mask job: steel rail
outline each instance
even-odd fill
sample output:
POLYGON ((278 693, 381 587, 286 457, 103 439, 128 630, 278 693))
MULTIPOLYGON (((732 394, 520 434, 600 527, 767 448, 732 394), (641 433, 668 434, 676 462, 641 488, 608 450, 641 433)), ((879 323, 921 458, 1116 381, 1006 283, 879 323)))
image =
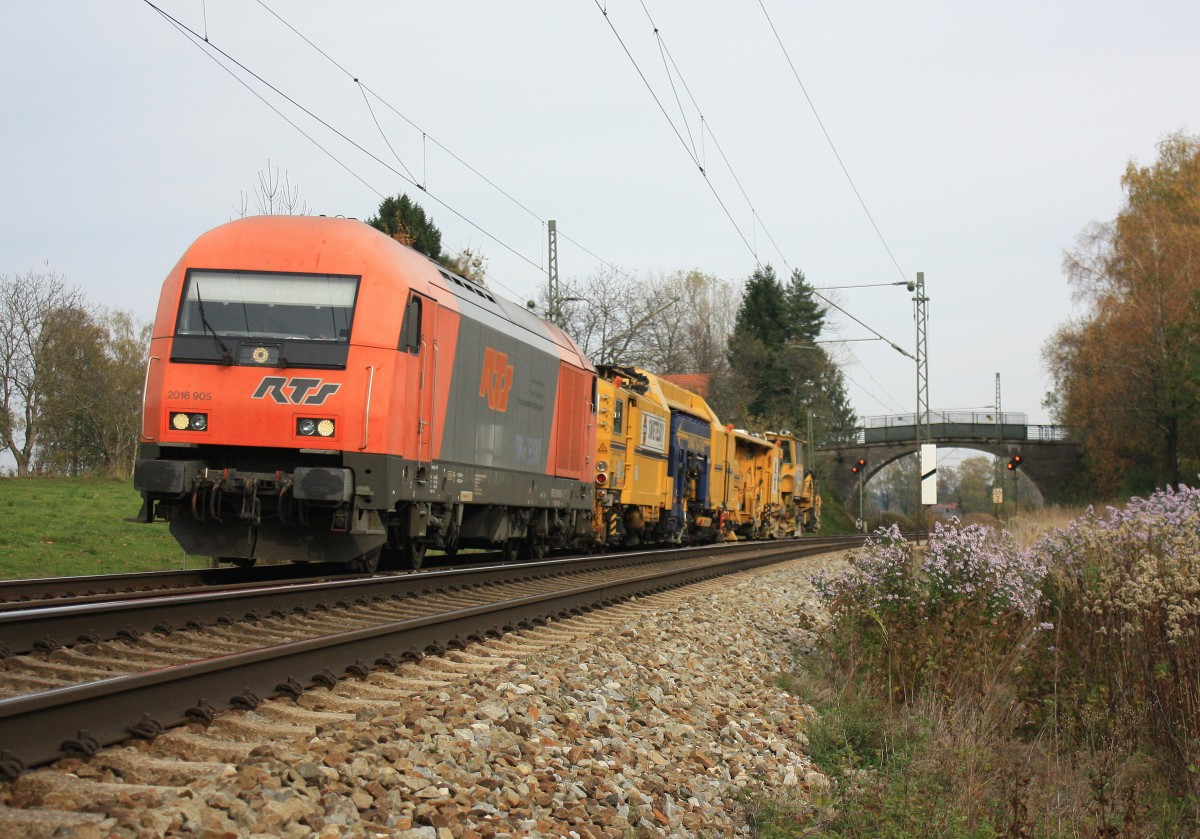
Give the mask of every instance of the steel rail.
MULTIPOLYGON (((48 605, 0 612, 0 656, 49 651, 81 642, 93 643, 189 626, 198 627, 273 614, 281 616, 351 603, 364 603, 457 586, 476 586, 519 578, 540 578, 567 573, 586 573, 633 564, 672 561, 695 552, 757 550, 748 543, 733 543, 729 548, 708 546, 670 551, 616 554, 511 565, 485 565, 391 575, 242 585, 197 592, 140 594, 134 597, 64 605, 48 605)), ((825 546, 828 541, 807 539, 795 543, 812 547, 825 546)))
POLYGON ((312 579, 352 573, 343 564, 322 563, 313 565, 296 564, 247 568, 208 568, 202 569, 5 580, 0 581, 0 611, 44 606, 63 599, 99 601, 104 598, 141 596, 166 593, 174 589, 227 586, 287 580, 312 579))
POLYGON ((451 612, 403 620, 144 672, 0 700, 0 775, 13 778, 27 769, 72 754, 90 756, 99 748, 137 736, 152 737, 173 726, 192 721, 210 721, 217 710, 227 707, 254 708, 267 696, 297 696, 308 688, 336 684, 335 669, 364 678, 374 666, 394 668, 400 661, 446 651, 447 647, 531 626, 552 617, 566 617, 623 600, 754 567, 821 552, 829 548, 805 541, 772 550, 759 544, 757 553, 741 556, 703 556, 691 567, 636 573, 622 580, 593 582, 561 590, 478 605, 451 612))

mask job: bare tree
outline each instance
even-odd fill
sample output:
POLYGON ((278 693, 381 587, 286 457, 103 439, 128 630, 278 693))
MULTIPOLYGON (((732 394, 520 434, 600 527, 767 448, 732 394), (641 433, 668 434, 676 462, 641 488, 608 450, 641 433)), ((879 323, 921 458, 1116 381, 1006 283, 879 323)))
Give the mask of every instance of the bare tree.
POLYGON ((649 319, 642 336, 643 362, 648 368, 666 373, 719 373, 726 364, 726 345, 736 317, 740 296, 739 285, 693 269, 659 277, 648 284, 650 300, 675 301, 662 316, 649 319))
MULTIPOLYGON (((255 202, 259 215, 307 215, 309 211, 305 202, 299 200, 299 188, 291 186, 288 174, 285 170, 281 178, 278 166, 272 172, 270 159, 266 170, 258 173, 259 184, 254 189, 255 202)), ((239 218, 245 218, 249 208, 249 197, 243 191, 240 196, 240 204, 235 207, 239 218)))
POLYGON ((47 366, 57 360, 45 348, 61 342, 76 324, 73 319, 54 316, 65 311, 88 311, 83 293, 52 271, 31 271, 21 276, 0 275, 0 443, 14 456, 18 477, 30 474, 41 428, 41 414, 46 396, 47 366))
POLYGON ((681 271, 647 280, 610 268, 564 285, 561 309, 566 330, 596 364, 636 364, 661 373, 718 373, 725 367, 725 347, 737 312, 740 290, 738 285, 698 271, 681 271))
POLYGON ((566 330, 595 364, 642 363, 644 355, 641 351, 644 333, 641 329, 662 301, 657 301, 648 287, 634 276, 609 267, 581 281, 565 285, 561 307, 566 330))

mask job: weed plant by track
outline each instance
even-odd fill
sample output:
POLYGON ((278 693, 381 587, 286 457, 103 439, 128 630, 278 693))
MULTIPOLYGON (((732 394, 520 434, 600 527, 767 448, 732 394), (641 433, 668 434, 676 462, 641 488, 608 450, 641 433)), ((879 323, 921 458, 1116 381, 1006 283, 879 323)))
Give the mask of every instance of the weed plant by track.
POLYGON ((1200 830, 1200 612, 1200 491, 1183 489, 1134 500, 1123 508, 1089 512, 1035 541, 1024 524, 1022 541, 980 526, 939 526, 923 551, 904 544, 896 532, 882 532, 856 555, 846 573, 813 578, 830 609, 822 647, 811 653, 797 652, 779 683, 803 697, 816 711, 808 732, 813 759, 834 784, 816 795, 817 808, 781 801, 753 803, 762 836, 1122 837, 1195 836, 1200 830))

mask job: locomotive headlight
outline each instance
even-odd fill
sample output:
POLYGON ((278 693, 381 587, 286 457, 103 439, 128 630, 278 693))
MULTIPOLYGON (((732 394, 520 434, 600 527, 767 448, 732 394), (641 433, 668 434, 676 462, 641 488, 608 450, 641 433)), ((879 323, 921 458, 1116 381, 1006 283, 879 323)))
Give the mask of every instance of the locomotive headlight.
POLYGON ((332 420, 324 419, 317 424, 317 433, 323 437, 332 437, 335 431, 335 424, 332 420))
POLYGON ((598 486, 604 486, 607 482, 608 477, 605 472, 598 472, 595 479, 598 486))
POLYGON ((297 434, 300 436, 312 436, 316 434, 317 430, 317 421, 309 418, 303 418, 298 420, 297 425, 297 434))
POLYGON ((606 472, 608 468, 607 462, 603 460, 599 460, 596 464, 596 468, 598 472, 606 472))
POLYGON ((179 431, 188 431, 203 432, 207 430, 207 414, 203 413, 171 412, 170 417, 170 424, 173 429, 179 431))

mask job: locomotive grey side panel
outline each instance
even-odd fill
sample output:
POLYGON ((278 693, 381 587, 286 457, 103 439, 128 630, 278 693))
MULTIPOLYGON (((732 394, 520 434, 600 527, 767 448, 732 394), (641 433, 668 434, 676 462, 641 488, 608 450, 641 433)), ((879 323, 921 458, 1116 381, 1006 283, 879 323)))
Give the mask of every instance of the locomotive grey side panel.
POLYGON ((550 341, 532 342, 532 334, 465 300, 462 310, 446 417, 442 428, 441 460, 545 475, 557 388, 558 357, 550 341))

